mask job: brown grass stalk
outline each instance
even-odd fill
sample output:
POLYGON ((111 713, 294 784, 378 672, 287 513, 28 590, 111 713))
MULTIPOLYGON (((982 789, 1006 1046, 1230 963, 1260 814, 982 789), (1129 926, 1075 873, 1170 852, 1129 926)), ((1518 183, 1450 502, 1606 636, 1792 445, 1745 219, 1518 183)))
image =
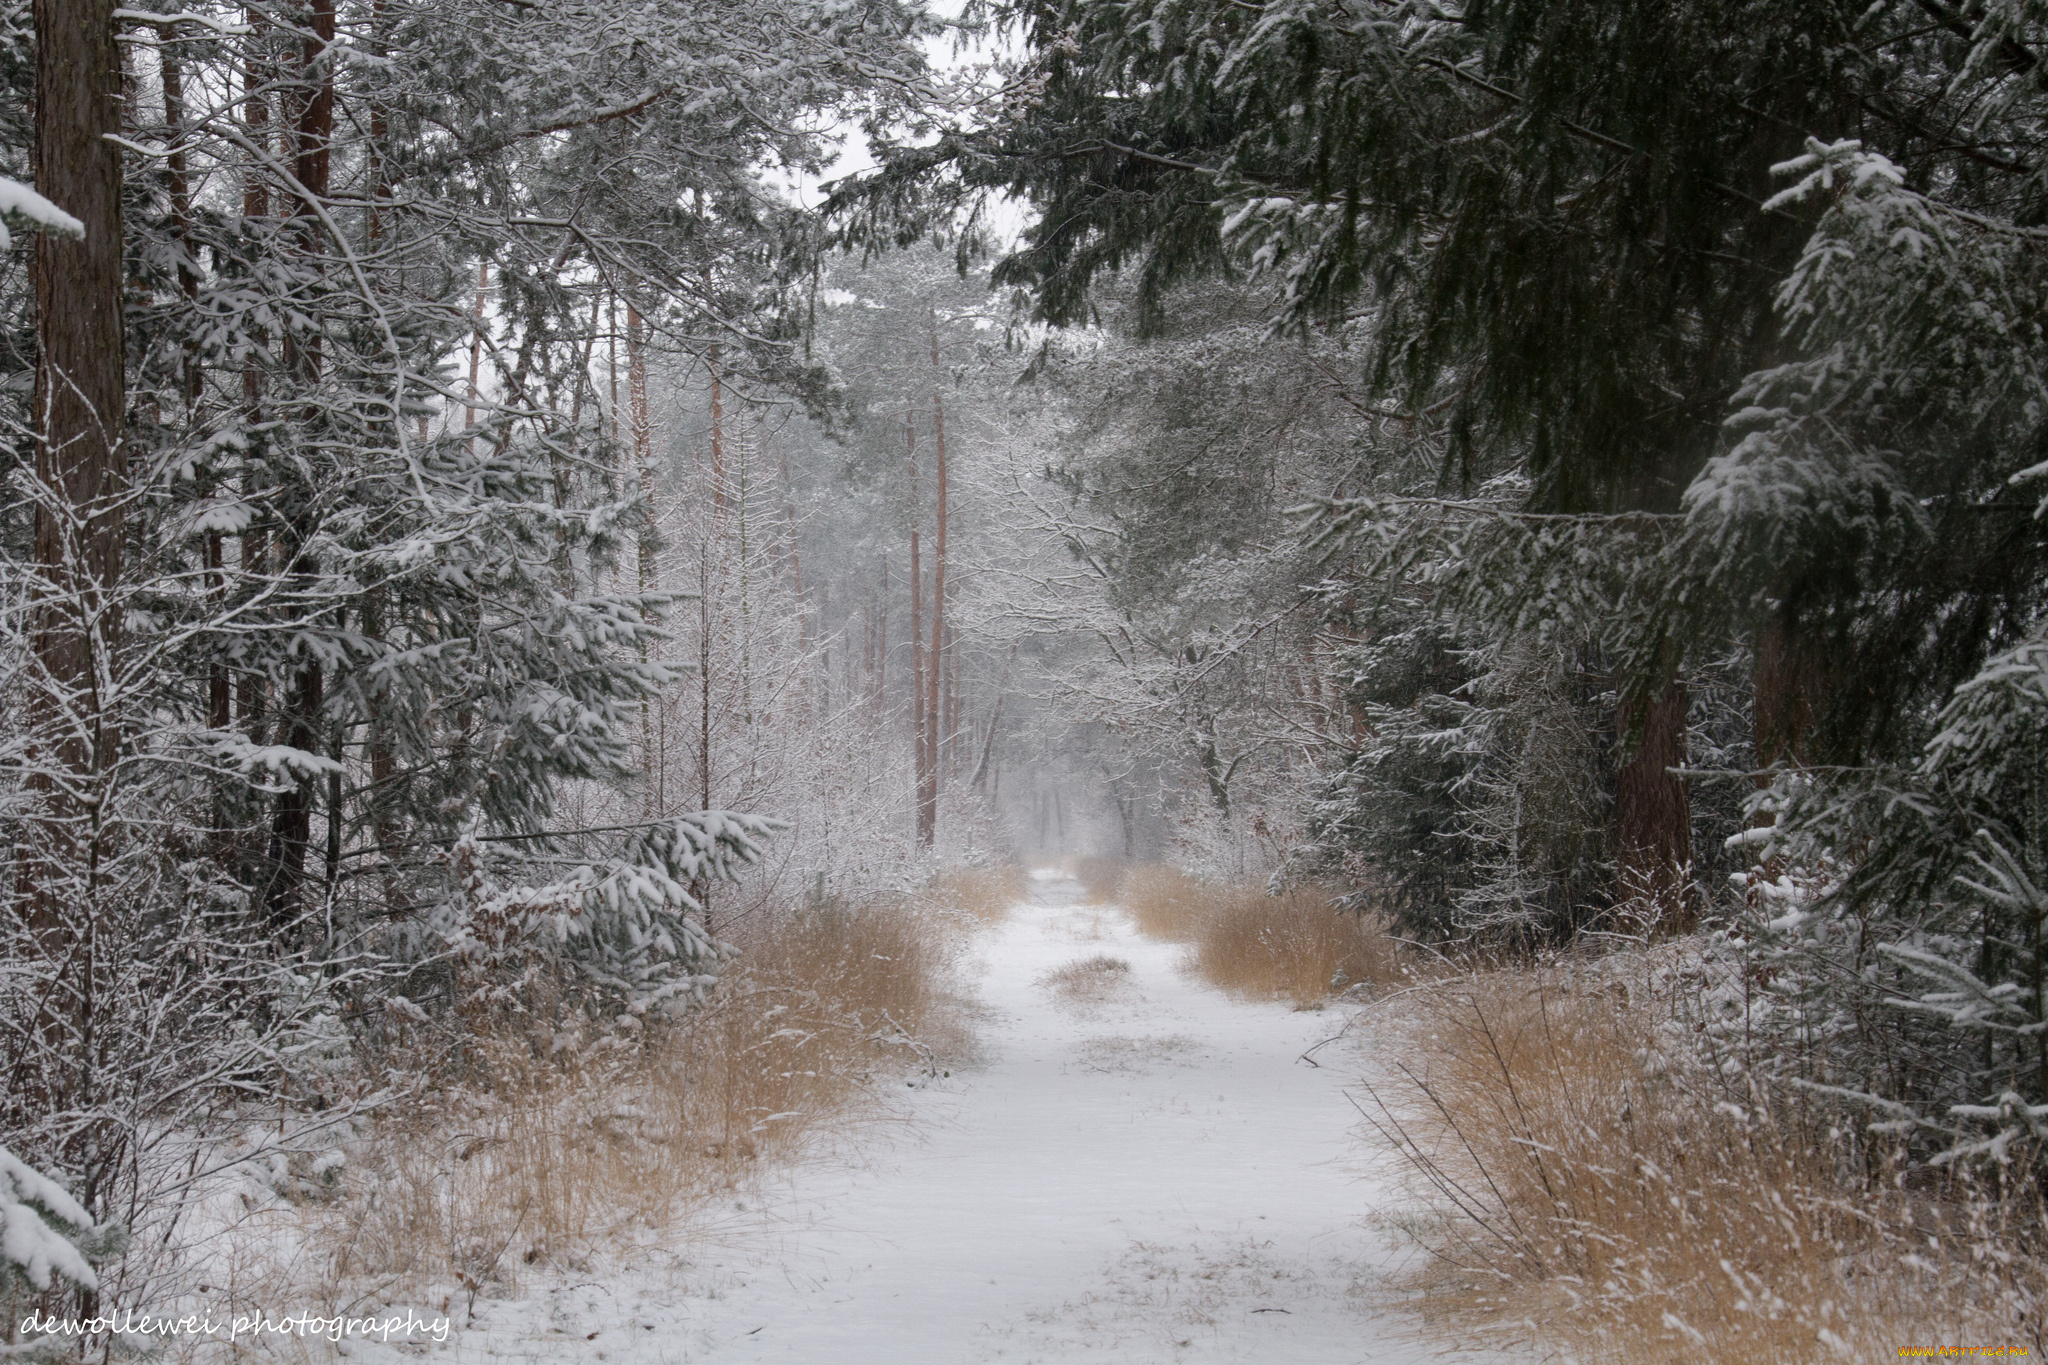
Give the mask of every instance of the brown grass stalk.
POLYGON ((1001 923, 1016 904, 1029 896, 1028 884, 1023 870, 1013 864, 992 867, 952 869, 935 876, 921 898, 934 907, 957 912, 982 925, 1001 923))
POLYGON ((1123 877, 1118 897, 1142 934, 1190 945, 1190 966, 1207 981, 1243 998, 1288 999, 1304 1005, 1361 982, 1378 989, 1405 980, 1409 970, 1400 947, 1377 918, 1337 910, 1330 888, 1297 884, 1274 896, 1259 884, 1209 885, 1172 868, 1149 866, 1130 869, 1123 877))
POLYGON ((1287 999, 1303 1005, 1357 984, 1379 989, 1400 982, 1406 974, 1398 945, 1376 918, 1337 910, 1329 890, 1308 886, 1290 888, 1275 897, 1259 887, 1237 886, 1217 894, 1191 945, 1193 965, 1203 978, 1233 994, 1246 998, 1287 999))
POLYGON ((2039 1233, 2038 1203, 1996 1205, 1967 1183, 1877 1178, 1848 1155, 1844 1116, 1787 1098, 1776 1105, 1666 1054, 1680 1050, 1654 1002, 1591 970, 1546 969, 1469 975, 1404 998, 1391 1081, 1367 1088, 1366 1117, 1415 1178, 1419 1207, 1401 1222, 1429 1254, 1414 1277, 1432 1314, 1482 1333, 1534 1336, 1580 1360, 1778 1362, 1893 1356, 1914 1343, 2038 1344, 2042 1288, 2038 1263, 2012 1253, 2039 1233))
POLYGON ((307 1242, 325 1258, 318 1278, 337 1302, 366 1285, 404 1292, 456 1285, 455 1312, 479 1292, 510 1292, 526 1267, 581 1266, 596 1254, 684 1224, 712 1195, 744 1186, 762 1167, 802 1157, 831 1135, 879 1114, 873 1103, 877 1078, 942 1066, 965 1045, 944 993, 946 973, 960 942, 960 917, 901 902, 810 910, 757 930, 709 1004, 676 1021, 585 1021, 542 1046, 530 1032, 474 1040, 469 1074, 484 1081, 444 1090, 437 1104, 382 1121, 359 1142, 332 1197, 302 1206, 307 1242))

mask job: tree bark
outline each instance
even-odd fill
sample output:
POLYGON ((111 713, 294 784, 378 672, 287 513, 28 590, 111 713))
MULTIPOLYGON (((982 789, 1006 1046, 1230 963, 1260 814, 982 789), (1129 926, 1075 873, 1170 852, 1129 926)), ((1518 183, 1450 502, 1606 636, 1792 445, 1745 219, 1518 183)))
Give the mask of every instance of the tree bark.
MULTIPOLYGON (((940 397, 934 393, 936 517, 932 617, 925 700, 925 770, 919 792, 919 819, 921 840, 928 846, 935 836, 937 808, 941 782, 940 772, 942 699, 944 685, 947 510, 947 471, 943 411, 940 397)), ((932 360, 937 363, 936 330, 934 333, 932 360)))
POLYGON ((644 521, 638 539, 638 579, 641 592, 654 592, 658 586, 658 572, 655 555, 654 500, 651 424, 643 321, 635 303, 629 299, 627 305, 627 335, 631 437, 634 462, 646 509, 644 521))
MULTIPOLYGON (((292 172, 301 195, 291 204, 298 220, 298 238, 306 259, 317 266, 324 250, 323 226, 308 199, 324 200, 329 190, 334 106, 333 68, 328 53, 337 32, 333 0, 314 0, 300 51, 300 72, 310 80, 293 130, 292 172)), ((274 926, 283 931, 301 912, 313 812, 320 799, 312 778, 302 777, 276 800, 266 864, 265 903, 274 926)), ((324 677, 321 663, 309 657, 300 664, 284 704, 284 744, 316 756, 324 748, 320 722, 324 701, 324 677)), ((309 586, 318 571, 311 554, 313 488, 297 489, 298 508, 284 521, 289 543, 280 546, 280 569, 309 586)), ((320 378, 324 358, 317 322, 303 337, 287 332, 285 361, 305 392, 312 393, 320 378)), ((299 417, 306 429, 318 427, 326 418, 317 404, 308 404, 299 417)))
POLYGON ((725 502, 725 485, 723 439, 723 386, 718 349, 713 345, 707 359, 710 377, 711 453, 711 475, 714 518, 722 521, 725 502))
POLYGON ((1792 610, 1782 607, 1773 612, 1756 634, 1753 688, 1753 715, 1756 764, 1761 770, 1782 762, 1804 767, 1812 764, 1816 712, 1825 694, 1826 672, 1823 661, 1802 641, 1792 610))
POLYGON ((1685 781, 1667 770, 1685 765, 1687 693, 1683 683, 1672 682, 1653 700, 1628 707, 1621 716, 1624 736, 1639 734, 1639 742, 1616 776, 1616 819, 1621 858, 1620 900, 1640 907, 1632 916, 1644 926, 1681 923, 1689 912, 1688 889, 1692 859, 1689 796, 1685 781))
POLYGON ((61 874, 89 867, 93 846, 88 786, 111 766, 120 735, 102 685, 118 643, 118 611, 111 599, 123 568, 125 494, 122 167, 114 137, 121 132, 121 71, 110 0, 34 0, 37 92, 34 170, 38 190, 83 223, 83 239, 38 232, 33 250, 39 353, 33 392, 35 468, 41 491, 34 517, 34 554, 44 584, 33 622, 32 648, 43 679, 29 699, 32 720, 46 747, 31 785, 45 793, 50 817, 43 859, 25 869, 32 916, 51 924, 64 908, 61 874))
MULTIPOLYGON (((474 301, 472 339, 469 358, 468 391, 469 402, 465 409, 465 432, 474 433, 480 395, 480 368, 483 345, 483 318, 487 297, 489 260, 479 260, 474 301)), ((613 398, 615 409, 617 398, 615 374, 613 380, 613 398)), ((616 439, 616 415, 614 421, 614 438, 616 439)), ((470 439, 473 450, 473 434, 470 439)))
MULTIPOLYGON (((243 115, 246 139, 250 147, 266 148, 269 137, 269 108, 261 92, 268 78, 256 41, 251 41, 242 74, 244 93, 243 115)), ((264 679, 252 672, 244 674, 240 684, 240 718, 250 737, 260 743, 266 699, 264 679)), ((268 192, 263 163, 252 157, 244 175, 242 208, 245 228, 268 215, 268 192)), ((252 427, 263 424, 264 367, 252 357, 243 367, 242 384, 246 420, 252 427)), ((239 538, 240 567, 245 578, 263 573, 267 558, 267 531, 259 524, 246 528, 239 538)), ((258 472, 246 462, 242 491, 245 502, 254 507, 261 496, 258 472)), ((252 6, 244 14, 253 33, 261 34, 261 12, 252 6)), ((252 334, 267 349, 268 334, 259 327, 252 334)))
POLYGON ((909 535, 911 614, 911 685, 917 846, 930 847, 935 831, 931 809, 926 800, 930 756, 927 747, 925 659, 924 654, 922 580, 918 523, 919 507, 914 414, 906 414, 906 437, 909 460, 911 523, 909 535))

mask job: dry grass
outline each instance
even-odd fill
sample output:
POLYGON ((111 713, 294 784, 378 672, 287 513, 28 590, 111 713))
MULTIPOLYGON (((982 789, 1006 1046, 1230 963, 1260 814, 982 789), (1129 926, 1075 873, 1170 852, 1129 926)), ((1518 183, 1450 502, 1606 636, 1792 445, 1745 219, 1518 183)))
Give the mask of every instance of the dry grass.
POLYGON ((1108 1002, 1128 988, 1132 968, 1128 960, 1098 953, 1091 957, 1080 959, 1046 973, 1035 984, 1047 989, 1065 1003, 1094 1005, 1108 1002))
POLYGON ((1216 895, 1194 938, 1192 958, 1196 970, 1207 980, 1240 997, 1290 999, 1303 1006, 1356 984, 1378 989, 1404 980, 1407 974, 1399 948, 1378 919, 1336 910, 1330 891, 1309 886, 1292 888, 1275 897, 1256 887, 1231 887, 1216 895))
POLYGON ((1400 948, 1377 919, 1335 911, 1329 889, 1298 885, 1275 897, 1258 885, 1211 886, 1170 867, 1148 866, 1131 869, 1123 876, 1119 898, 1140 931, 1149 937, 1190 944, 1192 967, 1207 980, 1237 995, 1254 998, 1285 998, 1305 1005, 1360 982, 1377 988, 1405 980, 1409 971, 1400 948))
MULTIPOLYGON (((1481 1332, 1536 1337, 1580 1361, 1769 1363, 1893 1356, 1901 1346, 1962 1341, 2040 1346, 2042 1278, 1994 1204, 1958 1187, 1912 1191, 1845 1159, 1844 1132, 1819 1112, 1767 1111, 1748 1098, 1732 1103, 1717 1078, 1665 1056, 1679 1048, 1651 1002, 1590 971, 1485 972, 1409 998, 1395 1082, 1375 1093, 1374 1124, 1398 1149, 1423 1190, 1423 1211, 1405 1224, 1429 1254, 1416 1279, 1434 1316, 1481 1332)), ((2022 1220, 2038 1245, 2039 1208, 2022 1220)))
POLYGON ((900 904, 813 910, 761 932, 707 1006, 674 1023, 593 1023, 546 1056, 523 1038, 473 1044, 490 1085, 449 1092, 437 1104, 384 1123, 361 1143, 333 1200, 300 1211, 326 1263, 317 1278, 343 1302, 350 1288, 373 1283, 416 1292, 452 1287, 459 1317, 465 1297, 511 1290, 524 1266, 585 1266, 593 1255, 686 1222, 708 1196, 741 1186, 764 1165, 790 1160, 869 1113, 877 1077, 940 1067, 964 1042, 940 992, 959 939, 958 919, 900 904))
POLYGON ((1215 889, 1176 869, 1155 864, 1132 868, 1123 876, 1118 898, 1140 932, 1149 937, 1175 942, 1186 942, 1194 938, 1207 917, 1215 894, 1215 889))
POLYGON ((981 925, 994 925, 1006 919, 1011 909, 1029 895, 1028 882, 1022 869, 1013 864, 989 868, 960 868, 941 873, 929 884, 922 897, 929 905, 963 914, 981 925))

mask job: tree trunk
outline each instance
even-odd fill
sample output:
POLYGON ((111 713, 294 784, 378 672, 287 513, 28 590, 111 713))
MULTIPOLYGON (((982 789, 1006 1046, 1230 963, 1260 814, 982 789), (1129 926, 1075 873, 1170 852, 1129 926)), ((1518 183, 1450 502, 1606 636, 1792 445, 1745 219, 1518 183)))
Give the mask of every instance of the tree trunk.
POLYGON ((911 524, 909 535, 911 614, 911 680, 917 846, 930 847, 934 834, 933 808, 926 801, 930 757, 927 745, 926 692, 923 626, 922 577, 918 523, 919 510, 914 414, 906 414, 906 436, 909 459, 911 524))
POLYGON ((1813 745, 1816 710, 1825 694, 1826 672, 1823 661, 1802 641, 1793 612, 1782 607, 1773 612, 1756 634, 1753 710, 1756 765, 1761 769, 1783 762, 1806 767, 1814 761, 1813 745))
POLYGON ((44 793, 50 818, 42 857, 24 869, 31 916, 52 928, 69 898, 60 879, 89 869, 95 847, 89 786, 111 766, 120 737, 102 685, 117 644, 118 612, 110 598, 122 572, 125 495, 122 169, 114 137, 121 132, 121 65, 114 36, 111 0, 34 0, 37 93, 34 170, 38 191, 83 223, 83 239, 38 232, 33 250, 39 353, 33 397, 36 474, 41 490, 34 516, 34 555, 44 584, 33 620, 33 651, 43 679, 28 698, 32 723, 46 748, 30 785, 44 793))
MULTIPOLYGON (((797 619, 799 658, 808 662, 812 648, 811 617, 806 599, 801 560, 796 503, 785 446, 778 456, 783 495, 784 527, 787 541, 794 603, 797 619)), ((805 682, 799 684, 798 704, 807 716, 810 711, 810 686, 805 682)), ((829 694, 829 645, 825 653, 825 670, 821 675, 824 687, 829 694)), ((802 676, 808 680, 809 670, 807 666, 802 676)))
POLYGON ((620 442, 619 410, 620 406, 617 347, 618 339, 617 296, 614 290, 607 295, 607 325, 608 385, 609 402, 608 407, 609 441, 615 452, 620 442))
POLYGON ((1621 859, 1620 899, 1639 908, 1628 916, 1644 928, 1659 924, 1682 923, 1689 911, 1688 892, 1691 864, 1689 793, 1683 779, 1667 771, 1685 765, 1687 696, 1683 683, 1673 682, 1655 700, 1626 708, 1622 717, 1623 734, 1641 736, 1633 752, 1616 775, 1616 820, 1621 859))
POLYGON ((711 475, 714 517, 722 520, 725 502, 725 485, 723 439, 723 385, 717 346, 712 346, 707 361, 710 377, 710 402, 711 432, 710 437, 711 475))
MULTIPOLYGON (((333 68, 327 54, 336 33, 333 0, 315 0, 300 53, 300 70, 314 81, 306 93, 293 134, 292 172, 303 197, 294 202, 300 245, 309 259, 317 260, 323 252, 323 225, 307 197, 320 202, 328 194, 334 107, 333 68)), ((301 913, 312 815, 319 800, 312 779, 303 776, 276 801, 267 856, 265 902, 273 924, 282 930, 301 913)), ((319 661, 308 658, 299 667, 286 700, 284 744, 316 756, 323 750, 320 716, 324 703, 324 675, 319 661)), ((280 546, 280 567, 309 585, 317 572, 310 553, 312 488, 298 490, 299 508, 286 522, 290 544, 280 546)), ((286 334, 286 362, 304 390, 311 393, 319 381, 323 360, 318 328, 303 337, 286 334)), ((325 421, 321 409, 310 404, 301 414, 302 425, 311 430, 325 421)))
POLYGON ((627 306, 627 336, 631 430, 634 462, 646 508, 644 521, 638 539, 638 578, 641 592, 654 592, 658 586, 658 573, 655 555, 654 500, 651 428, 643 320, 634 302, 629 300, 627 306))
MULTIPOLYGON (((468 404, 465 409, 465 433, 473 433, 476 425, 480 387, 480 368, 483 345, 483 318, 487 297, 489 262, 481 259, 478 268, 473 309, 473 323, 469 362, 468 385, 468 404)), ((616 408, 616 375, 613 377, 613 400, 616 408)), ((614 417, 614 436, 616 439, 616 417, 614 417)), ((473 435, 470 444, 473 450, 473 435)))
MULTIPOLYGON (((934 540, 934 580, 925 705, 925 768, 919 792, 919 825, 921 841, 929 846, 935 836, 936 816, 941 780, 942 695, 944 686, 947 511, 947 471, 943 411, 939 397, 934 394, 935 445, 936 525, 934 540)), ((934 331, 933 360, 937 362, 936 335, 934 331)))
MULTIPOLYGON (((264 148, 268 146, 270 121, 267 103, 261 92, 269 80, 256 43, 252 41, 242 74, 245 97, 243 108, 246 140, 251 147, 264 148)), ((260 674, 245 673, 240 684, 239 717, 251 739, 261 743, 267 688, 260 674)), ((265 166, 252 156, 244 177, 242 210, 244 219, 251 221, 267 217, 269 205, 265 166)), ((239 538, 240 569, 246 579, 263 573, 267 566, 267 531, 260 523, 246 528, 239 538)), ((242 384, 246 420, 251 427, 263 425, 264 370, 253 357, 243 365, 242 384)), ((253 462, 245 464, 243 499, 254 508, 264 495, 253 462)), ((252 7, 244 11, 252 32, 261 33, 261 12, 252 7)), ((269 340, 265 329, 255 328, 252 335, 266 349, 269 340)))

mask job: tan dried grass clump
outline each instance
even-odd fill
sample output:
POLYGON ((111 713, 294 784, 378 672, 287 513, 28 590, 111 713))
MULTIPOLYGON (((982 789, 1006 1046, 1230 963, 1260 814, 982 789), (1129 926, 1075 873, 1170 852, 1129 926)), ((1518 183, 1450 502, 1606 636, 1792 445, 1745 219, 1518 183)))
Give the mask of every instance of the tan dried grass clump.
POLYGON ((1103 1004, 1122 993, 1129 985, 1132 968, 1128 960, 1104 954, 1099 954, 1063 965, 1041 976, 1036 984, 1051 991, 1064 1002, 1078 1004, 1103 1004))
POLYGON ((377 1125, 354 1153, 336 1199, 301 1209, 309 1245, 325 1260, 316 1277, 334 1296, 370 1282, 409 1291, 454 1286, 458 1302, 481 1292, 510 1292, 524 1266, 584 1266, 592 1255, 686 1221, 708 1197, 746 1182, 764 1165, 791 1160, 872 1111, 873 1078, 938 1067, 965 1044, 941 990, 959 935, 944 916, 888 903, 851 908, 828 905, 746 933, 745 953, 705 1006, 676 1021, 586 1021, 541 1047, 532 1036, 467 1039, 471 1075, 488 1079, 377 1125))
POLYGON ((922 897, 933 906, 955 911, 982 925, 995 925, 1005 920, 1013 907, 1029 895, 1027 879, 1022 869, 1012 864, 986 868, 956 868, 935 876, 922 897))
POLYGON ((1208 915, 1214 895, 1213 889, 1178 869, 1157 865, 1146 865, 1129 869, 1121 881, 1118 899, 1142 934, 1174 943, 1193 940, 1208 915))
POLYGON ((1839 1114, 1729 1100, 1717 1078, 1665 1055, 1678 1047, 1645 995, 1587 971, 1483 972, 1408 998, 1393 1082, 1375 1090, 1368 1116, 1418 1179, 1423 1208, 1404 1223, 1429 1254, 1414 1278, 1428 1316, 1487 1334, 1535 1337, 1581 1361, 1755 1363, 1891 1357, 1903 1346, 1960 1341, 2039 1344, 2043 1282, 2038 1262, 2012 1254, 2043 1231, 2036 1199, 2000 1206, 1959 1185, 1916 1191, 1851 1155, 1839 1114), (2035 1305, 2014 1320, 2012 1305, 2035 1305))
POLYGON ((1154 938, 1191 945, 1190 964, 1204 979, 1232 993, 1253 998, 1283 998, 1305 1005, 1360 982, 1380 988, 1406 979, 1409 969, 1403 952, 1378 918, 1337 910, 1335 890, 1311 885, 1290 887, 1276 897, 1259 884, 1211 885, 1166 866, 1133 867, 1124 875, 1119 899, 1141 933, 1154 938))
POLYGON ((1306 1005, 1354 985, 1382 988, 1399 983, 1408 975, 1401 950, 1378 918, 1339 910, 1332 890, 1310 886, 1292 887, 1275 896, 1258 887, 1235 886, 1216 893, 1195 932, 1192 957, 1195 968, 1208 982, 1244 997, 1288 999, 1306 1005))

